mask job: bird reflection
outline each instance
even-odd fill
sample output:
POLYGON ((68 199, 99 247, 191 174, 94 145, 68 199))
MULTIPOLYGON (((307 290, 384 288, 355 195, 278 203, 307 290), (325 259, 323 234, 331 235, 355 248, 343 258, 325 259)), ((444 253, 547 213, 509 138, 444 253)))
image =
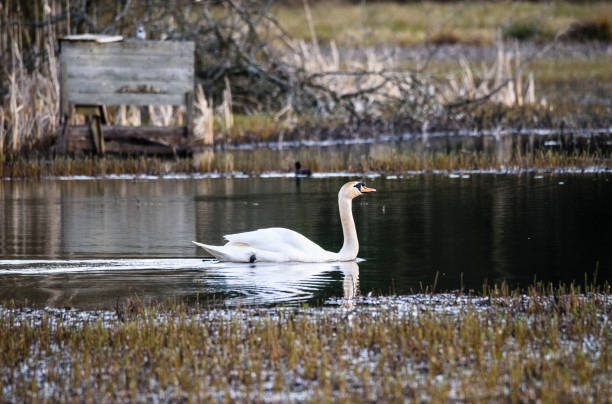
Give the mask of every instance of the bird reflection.
POLYGON ((26 298, 30 301, 49 306, 68 306, 80 308, 113 307, 117 300, 137 295, 144 299, 168 296, 222 296, 225 304, 273 304, 306 301, 313 299, 325 299, 329 297, 343 297, 341 305, 351 307, 355 304, 355 297, 359 295, 359 267, 357 262, 297 263, 273 263, 239 264, 197 259, 125 259, 105 260, 24 260, 17 262, 0 260, 0 271, 9 276, 27 276, 28 282, 16 289, 0 282, 0 299, 8 296, 26 298), (340 278, 342 282, 342 293, 338 289, 340 278))
POLYGON ((357 263, 353 261, 348 262, 344 262, 340 263, 339 269, 342 271, 344 276, 343 281, 343 297, 346 299, 351 299, 359 295, 359 267, 357 263))
POLYGON ((206 274, 199 281, 206 289, 241 294, 236 299, 243 303, 273 303, 305 300, 316 296, 317 292, 328 286, 336 278, 333 274, 339 271, 343 273, 343 297, 347 302, 359 295, 359 267, 356 261, 343 262, 311 263, 262 263, 254 265, 229 263, 209 263, 205 269, 206 274))
POLYGON ((353 262, 345 262, 341 263, 340 269, 343 273, 344 276, 343 281, 343 294, 344 300, 342 304, 343 307, 352 307, 356 304, 354 298, 360 295, 359 286, 359 267, 356 262, 352 261, 353 262))

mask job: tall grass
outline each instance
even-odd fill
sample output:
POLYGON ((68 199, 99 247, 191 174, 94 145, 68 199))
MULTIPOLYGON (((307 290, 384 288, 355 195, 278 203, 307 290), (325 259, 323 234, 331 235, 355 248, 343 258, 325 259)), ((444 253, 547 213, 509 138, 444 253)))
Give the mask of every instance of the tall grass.
POLYGON ((127 174, 140 174, 161 175, 173 173, 220 173, 231 174, 235 172, 254 174, 272 171, 281 172, 293 172, 295 162, 299 161, 314 172, 390 173, 446 171, 444 172, 490 170, 502 172, 520 172, 524 170, 552 171, 561 170, 611 170, 612 162, 609 153, 586 151, 566 152, 540 149, 532 152, 515 151, 509 154, 498 149, 478 152, 450 151, 423 151, 411 149, 399 151, 392 145, 377 145, 366 152, 351 148, 340 150, 333 148, 302 148, 279 150, 265 148, 254 150, 215 150, 206 147, 191 158, 168 160, 152 157, 89 157, 81 158, 59 157, 50 160, 19 158, 8 158, 0 167, 0 178, 36 178, 77 175, 97 176, 127 174))

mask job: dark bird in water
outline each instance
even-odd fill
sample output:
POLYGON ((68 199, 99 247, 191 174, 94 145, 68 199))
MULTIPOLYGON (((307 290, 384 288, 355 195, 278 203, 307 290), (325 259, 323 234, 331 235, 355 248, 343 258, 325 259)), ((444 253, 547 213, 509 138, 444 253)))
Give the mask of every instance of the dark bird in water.
POLYGON ((301 163, 298 161, 296 162, 295 163, 295 176, 298 177, 309 177, 312 175, 312 171, 310 169, 304 168, 301 167, 301 163))

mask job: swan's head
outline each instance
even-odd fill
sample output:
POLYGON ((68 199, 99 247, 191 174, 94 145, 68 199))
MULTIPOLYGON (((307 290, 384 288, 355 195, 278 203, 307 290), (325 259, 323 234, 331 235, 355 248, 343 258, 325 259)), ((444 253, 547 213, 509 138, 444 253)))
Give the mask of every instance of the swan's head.
POLYGON ((365 193, 371 192, 375 192, 376 190, 372 188, 368 188, 363 182, 357 181, 352 181, 343 185, 340 190, 338 194, 339 198, 345 198, 350 200, 365 193))

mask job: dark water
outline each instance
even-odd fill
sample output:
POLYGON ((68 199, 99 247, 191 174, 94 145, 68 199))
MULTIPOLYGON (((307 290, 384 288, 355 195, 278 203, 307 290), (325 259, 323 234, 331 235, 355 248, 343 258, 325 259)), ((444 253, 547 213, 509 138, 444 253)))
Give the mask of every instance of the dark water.
POLYGON ((231 303, 268 304, 283 302, 324 302, 327 298, 360 293, 412 293, 432 285, 438 271, 436 290, 479 289, 483 283, 507 281, 514 285, 528 285, 534 280, 584 283, 585 272, 591 277, 598 266, 598 281, 612 280, 612 174, 522 175, 481 174, 451 179, 448 175, 416 175, 393 179, 365 179, 379 191, 354 200, 353 207, 361 249, 359 263, 297 264, 226 264, 204 259, 204 253, 191 244, 191 240, 221 244, 223 234, 276 226, 295 229, 327 249, 338 251, 343 241, 337 209, 337 189, 350 178, 324 178, 296 180, 288 178, 0 181, 0 301, 11 299, 45 305, 91 308, 113 306, 118 299, 136 295, 146 299, 175 297, 231 303))

